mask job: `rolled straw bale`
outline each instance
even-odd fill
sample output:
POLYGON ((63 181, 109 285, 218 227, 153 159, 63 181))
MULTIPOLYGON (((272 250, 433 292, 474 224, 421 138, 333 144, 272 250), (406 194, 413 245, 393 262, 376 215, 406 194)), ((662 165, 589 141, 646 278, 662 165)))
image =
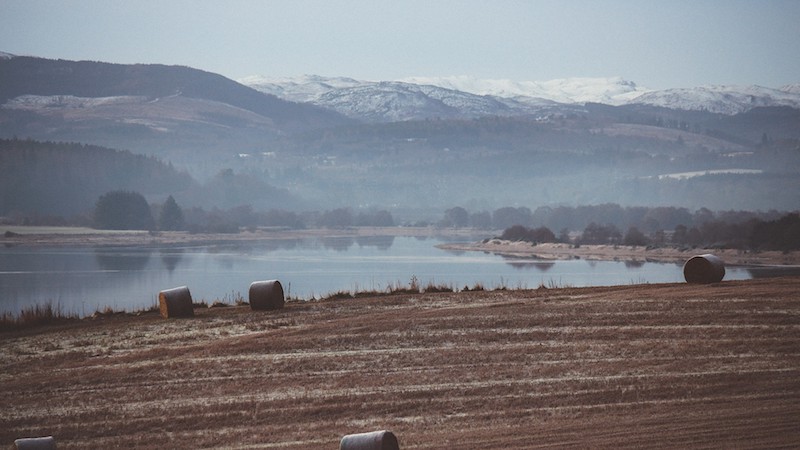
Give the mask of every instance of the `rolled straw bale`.
POLYGON ((161 315, 165 318, 182 317, 190 317, 194 316, 192 297, 187 286, 182 286, 159 292, 159 307, 161 315))
POLYGON ((55 440, 51 435, 46 437, 26 438, 16 439, 14 442, 14 449, 19 450, 56 450, 56 445, 55 440))
POLYGON ((365 433, 346 435, 341 440, 339 450, 399 450, 399 445, 396 436, 390 431, 383 430, 365 433))
POLYGON ((717 256, 710 254, 703 254, 691 258, 684 264, 683 269, 685 280, 689 283, 707 284, 720 282, 724 278, 725 272, 724 262, 717 256))
POLYGON ((249 291, 249 302, 252 310, 263 310, 280 309, 284 307, 285 302, 283 289, 281 283, 277 280, 269 280, 265 281, 257 281, 250 284, 249 291))

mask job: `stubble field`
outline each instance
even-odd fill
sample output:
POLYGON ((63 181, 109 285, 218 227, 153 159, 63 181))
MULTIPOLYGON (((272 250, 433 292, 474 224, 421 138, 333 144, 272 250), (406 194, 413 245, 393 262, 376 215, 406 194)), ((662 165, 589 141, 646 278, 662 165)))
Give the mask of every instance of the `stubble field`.
POLYGON ((0 445, 9 445, 18 437, 54 435, 60 448, 245 448, 336 449, 343 434, 386 429, 394 431, 403 449, 483 449, 556 447, 747 448, 798 447, 800 435, 800 278, 778 278, 703 285, 677 284, 398 295, 289 304, 281 311, 254 312, 245 306, 196 310, 196 318, 166 320, 155 314, 106 316, 63 325, 0 334, 0 445))

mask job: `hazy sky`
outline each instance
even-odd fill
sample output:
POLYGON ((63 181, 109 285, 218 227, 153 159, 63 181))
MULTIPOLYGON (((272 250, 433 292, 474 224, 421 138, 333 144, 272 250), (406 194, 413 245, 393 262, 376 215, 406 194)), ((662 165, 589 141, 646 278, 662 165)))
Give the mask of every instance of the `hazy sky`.
POLYGON ((390 0, 179 1, 171 0, 0 0, 0 52, 54 58, 129 63, 156 63, 185 65, 221 74, 234 79, 250 75, 285 76, 312 74, 374 80, 389 80, 412 76, 467 76, 542 81, 556 78, 621 76, 649 88, 688 87, 706 84, 755 84, 771 87, 800 82, 800 0, 665 0, 523 1, 501 0, 390 0))

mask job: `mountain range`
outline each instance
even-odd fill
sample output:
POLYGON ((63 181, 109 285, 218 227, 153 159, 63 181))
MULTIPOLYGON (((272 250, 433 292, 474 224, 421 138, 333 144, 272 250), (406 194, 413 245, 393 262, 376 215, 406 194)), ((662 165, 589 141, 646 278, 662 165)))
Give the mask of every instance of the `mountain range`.
MULTIPOLYGON (((225 208, 250 203, 255 207, 333 207, 384 208, 409 216, 459 205, 488 209, 509 205, 579 205, 611 202, 626 205, 660 205, 725 209, 800 209, 800 84, 780 88, 711 86, 683 89, 650 90, 622 78, 575 78, 542 82, 519 82, 458 77, 372 81, 314 76, 294 78, 251 77, 237 81, 191 67, 56 60, 0 54, 0 138, 12 141, 74 142, 156 157, 197 181, 182 194, 166 188, 157 195, 173 194, 178 199, 203 199, 203 206, 225 208), (228 188, 200 192, 198 186, 216 186, 223 179, 228 188)), ((15 172, 0 156, 0 174, 15 172)), ((36 204, 36 199, 20 199, 15 205, 36 204)), ((35 185, 18 192, 38 192, 35 185)), ((128 186, 146 186, 133 179, 128 186)), ((59 153, 38 151, 50 158, 59 153)))
POLYGON ((786 106, 800 109, 800 84, 788 85, 778 89, 755 86, 708 86, 654 90, 642 88, 635 83, 619 77, 605 78, 570 78, 542 82, 481 79, 466 77, 416 77, 393 81, 365 81, 349 78, 308 75, 294 78, 247 77, 237 81, 258 90, 291 101, 312 104, 339 112, 351 118, 371 122, 389 122, 401 120, 421 120, 433 118, 474 118, 488 116, 545 115, 574 112, 587 103, 598 103, 616 106, 629 105, 643 105, 690 111, 703 111, 728 115, 746 112, 755 107, 786 106))

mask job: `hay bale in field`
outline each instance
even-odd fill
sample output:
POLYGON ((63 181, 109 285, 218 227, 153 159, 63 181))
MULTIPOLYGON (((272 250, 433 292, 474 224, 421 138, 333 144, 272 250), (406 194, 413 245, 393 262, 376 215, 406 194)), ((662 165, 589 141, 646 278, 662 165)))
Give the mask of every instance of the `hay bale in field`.
POLYGON ((28 438, 15 439, 13 449, 20 450, 56 450, 56 445, 55 440, 51 435, 46 437, 28 438))
POLYGON ((399 450, 399 445, 396 436, 390 431, 379 431, 348 435, 343 437, 340 443, 339 450, 399 450))
POLYGON ((249 291, 249 303, 252 310, 265 310, 280 309, 284 307, 285 302, 283 289, 281 283, 277 280, 268 280, 266 281, 257 281, 250 284, 249 291))
POLYGON ((192 298, 189 290, 187 286, 181 286, 159 292, 159 309, 161 314, 164 318, 183 317, 193 317, 194 315, 192 298))
POLYGON ((684 276, 687 283, 692 283, 707 284, 720 282, 724 278, 725 272, 724 262, 717 256, 710 254, 704 254, 693 257, 686 261, 683 267, 684 276))

